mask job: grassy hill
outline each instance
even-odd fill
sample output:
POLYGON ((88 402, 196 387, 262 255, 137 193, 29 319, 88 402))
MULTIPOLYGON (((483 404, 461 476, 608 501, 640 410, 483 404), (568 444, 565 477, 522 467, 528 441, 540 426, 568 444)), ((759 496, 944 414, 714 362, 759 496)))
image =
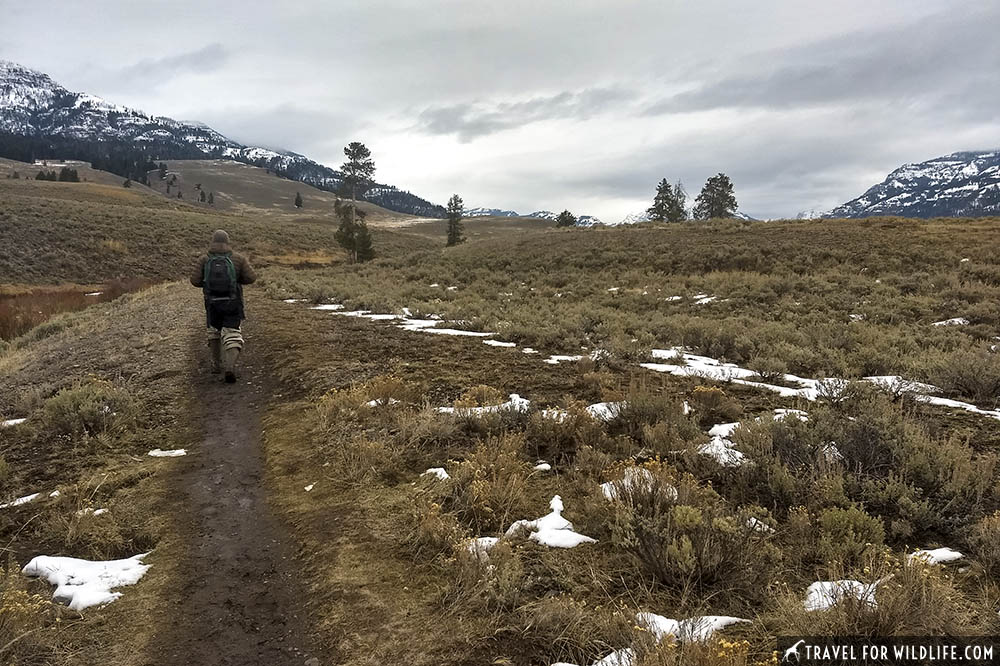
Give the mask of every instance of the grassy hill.
MULTIPOLYGON (((286 179, 264 169, 228 160, 172 160, 167 162, 168 170, 167 180, 159 180, 156 173, 150 173, 151 186, 156 191, 175 199, 178 191, 183 193, 184 200, 193 203, 200 202, 200 191, 194 187, 200 183, 202 191, 214 193, 214 208, 220 211, 245 216, 287 219, 298 221, 335 221, 334 206, 336 195, 297 181, 286 179), (302 193, 304 207, 298 210, 294 205, 296 193, 302 193), (167 195, 167 187, 175 175, 177 179, 167 195)), ((388 210, 367 202, 359 202, 359 209, 367 214, 366 221, 373 226, 395 226, 404 224, 419 218, 388 210)))
MULTIPOLYGON (((103 171, 91 168, 89 163, 73 160, 48 160, 41 164, 32 164, 4 158, 0 158, 0 179, 8 179, 16 172, 21 180, 33 180, 40 171, 58 171, 65 166, 77 171, 81 181, 112 186, 121 186, 124 180, 122 177, 103 171)), ((133 184, 140 189, 144 187, 140 185, 133 184)))

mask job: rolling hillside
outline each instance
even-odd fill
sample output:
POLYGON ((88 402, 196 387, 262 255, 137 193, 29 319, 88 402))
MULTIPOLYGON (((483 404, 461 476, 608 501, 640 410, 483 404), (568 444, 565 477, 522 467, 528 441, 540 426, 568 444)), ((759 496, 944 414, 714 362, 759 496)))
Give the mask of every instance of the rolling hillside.
MULTIPOLYGON (((200 183, 202 191, 214 193, 214 208, 220 211, 241 215, 274 216, 287 216, 294 219, 335 221, 334 204, 338 196, 307 184, 280 176, 271 170, 230 160, 167 160, 168 170, 167 180, 160 180, 155 172, 149 174, 150 186, 156 191, 166 195, 167 185, 176 176, 176 185, 171 187, 169 196, 175 198, 178 191, 183 193, 184 201, 195 203, 199 201, 200 191, 195 187, 200 183), (296 193, 302 193, 304 207, 298 210, 294 205, 296 193)), ((363 200, 358 206, 366 215, 366 221, 373 226, 401 226, 421 219, 414 216, 389 210, 363 200)))

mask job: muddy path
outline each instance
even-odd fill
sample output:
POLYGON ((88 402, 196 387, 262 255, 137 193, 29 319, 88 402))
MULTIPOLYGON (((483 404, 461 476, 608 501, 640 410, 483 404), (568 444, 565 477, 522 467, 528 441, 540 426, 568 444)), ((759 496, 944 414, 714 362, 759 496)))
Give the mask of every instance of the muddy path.
POLYGON ((261 443, 260 414, 270 396, 260 358, 254 356, 251 345, 241 362, 239 381, 233 385, 222 384, 219 375, 208 374, 203 328, 195 328, 191 336, 193 410, 191 420, 201 432, 201 443, 178 461, 173 482, 177 528, 188 548, 180 569, 184 583, 164 602, 169 625, 161 627, 147 655, 157 666, 242 666, 316 663, 310 646, 302 596, 298 591, 290 538, 283 523, 274 514, 268 500, 261 443))

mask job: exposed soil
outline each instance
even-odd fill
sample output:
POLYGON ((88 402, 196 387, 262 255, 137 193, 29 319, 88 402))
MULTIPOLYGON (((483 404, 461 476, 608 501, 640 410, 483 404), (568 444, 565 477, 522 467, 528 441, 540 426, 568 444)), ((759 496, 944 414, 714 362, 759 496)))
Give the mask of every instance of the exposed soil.
MULTIPOLYGON (((286 531, 269 506, 260 441, 260 412, 269 394, 265 382, 267 373, 258 367, 250 346, 241 365, 241 379, 234 385, 225 384, 199 364, 191 380, 198 410, 192 416, 203 432, 202 444, 175 468, 176 510, 182 513, 177 524, 190 548, 180 570, 186 572, 183 586, 163 605, 170 622, 152 642, 149 657, 159 665, 196 666, 231 666, 301 664, 313 658, 295 574, 296 570, 286 531)), ((191 340, 192 357, 203 360, 207 356, 202 329, 196 328, 191 340)))

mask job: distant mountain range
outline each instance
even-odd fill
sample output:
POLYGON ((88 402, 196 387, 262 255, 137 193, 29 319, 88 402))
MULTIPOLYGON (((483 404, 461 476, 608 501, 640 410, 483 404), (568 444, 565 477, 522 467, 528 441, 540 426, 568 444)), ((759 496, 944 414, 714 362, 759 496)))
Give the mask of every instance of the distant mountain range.
POLYGON ((1000 214, 1000 151, 982 152, 958 152, 919 163, 905 165, 891 172, 884 181, 867 190, 863 195, 821 215, 823 217, 846 218, 859 218, 875 216, 897 216, 921 218, 940 217, 970 217, 996 215, 1000 214))
MULTIPOLYGON (((141 162, 176 159, 224 158, 272 170, 286 177, 329 191, 337 191, 343 181, 339 172, 296 153, 244 145, 231 140, 202 123, 148 115, 141 111, 114 104, 93 95, 71 92, 45 74, 0 59, 0 156, 31 162, 38 158, 70 158, 95 162, 95 167, 105 169, 126 177, 136 177, 137 154, 143 155, 141 162)), ((364 194, 364 199, 390 210, 427 217, 444 217, 444 208, 390 185, 376 184, 364 194)))
MULTIPOLYGON (((515 211, 511 210, 492 208, 476 207, 474 208, 465 209, 463 214, 467 218, 491 216, 498 217, 513 217, 556 220, 558 214, 551 211, 545 210, 536 211, 528 214, 520 214, 515 211)), ((592 226, 596 224, 604 224, 601 220, 593 216, 587 215, 583 215, 578 218, 577 226, 592 226)))

